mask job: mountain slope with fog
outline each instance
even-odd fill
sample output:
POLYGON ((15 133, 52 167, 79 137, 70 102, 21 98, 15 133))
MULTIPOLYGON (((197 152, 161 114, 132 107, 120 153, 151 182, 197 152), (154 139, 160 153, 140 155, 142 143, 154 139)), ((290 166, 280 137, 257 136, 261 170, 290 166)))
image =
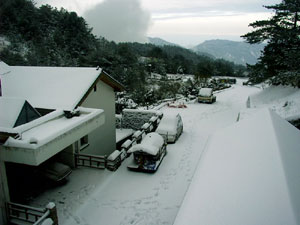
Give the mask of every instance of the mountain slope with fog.
POLYGON ((149 43, 157 46, 162 46, 166 45, 175 46, 180 46, 174 43, 169 42, 163 39, 156 37, 148 37, 148 39, 149 43))
POLYGON ((256 63, 265 45, 266 44, 259 44, 251 45, 247 43, 243 42, 239 42, 226 40, 208 40, 194 47, 192 50, 199 54, 207 53, 215 57, 216 58, 220 58, 233 62, 237 64, 241 64, 243 65, 250 64, 252 65, 256 63))

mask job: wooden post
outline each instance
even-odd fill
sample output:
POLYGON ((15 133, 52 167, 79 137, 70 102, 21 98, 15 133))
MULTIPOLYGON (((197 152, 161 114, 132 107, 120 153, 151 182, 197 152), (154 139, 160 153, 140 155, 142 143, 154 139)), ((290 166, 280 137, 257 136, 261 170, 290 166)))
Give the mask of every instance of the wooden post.
MULTIPOLYGON (((9 190, 7 178, 6 167, 4 161, 0 160, 0 224, 6 224, 8 221, 8 214, 9 216, 8 210, 6 206, 6 202, 9 202, 10 200, 9 190)), ((2 150, 1 148, 0 146, 0 150, 2 150)))
POLYGON ((46 207, 49 211, 50 213, 49 217, 53 220, 53 225, 58 225, 58 220, 57 211, 55 203, 51 202, 50 201, 46 207))

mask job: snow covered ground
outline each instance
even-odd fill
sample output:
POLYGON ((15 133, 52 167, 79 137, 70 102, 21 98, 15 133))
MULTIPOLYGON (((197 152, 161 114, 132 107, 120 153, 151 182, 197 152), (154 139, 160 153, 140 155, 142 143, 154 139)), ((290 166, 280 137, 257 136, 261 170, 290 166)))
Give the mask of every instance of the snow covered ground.
POLYGON ((81 168, 74 170, 69 179, 68 183, 61 187, 53 188, 32 201, 32 206, 44 206, 50 201, 55 202, 57 206, 59 219, 60 224, 65 225, 96 225, 100 224, 119 225, 125 225, 129 224, 142 225, 173 224, 178 211, 193 177, 196 168, 201 159, 202 152, 207 142, 209 135, 213 133, 217 130, 228 126, 236 122, 239 112, 245 109, 248 96, 259 93, 260 89, 254 87, 242 86, 240 79, 238 84, 227 90, 217 93, 217 101, 213 104, 201 104, 197 103, 187 104, 187 109, 169 108, 165 107, 161 109, 166 113, 180 113, 184 125, 184 129, 183 133, 175 144, 168 144, 167 149, 168 153, 156 173, 152 174, 141 173, 129 171, 126 167, 130 162, 131 158, 127 158, 116 172, 111 172, 107 170, 100 170, 85 168, 81 168))
POLYGON ((268 108, 275 112, 283 118, 289 121, 297 120, 300 119, 300 89, 291 87, 284 86, 278 85, 280 86, 270 86, 262 84, 257 86, 261 90, 256 93, 252 95, 250 95, 247 101, 247 105, 248 105, 247 109, 241 111, 239 118, 241 120, 253 115, 263 108, 268 108))
POLYGON ((299 88, 287 87, 279 85, 281 86, 270 86, 251 96, 250 97, 250 108, 258 108, 267 107, 274 111, 278 114, 283 118, 289 120, 294 120, 300 118, 299 111, 300 113, 300 92, 299 88))

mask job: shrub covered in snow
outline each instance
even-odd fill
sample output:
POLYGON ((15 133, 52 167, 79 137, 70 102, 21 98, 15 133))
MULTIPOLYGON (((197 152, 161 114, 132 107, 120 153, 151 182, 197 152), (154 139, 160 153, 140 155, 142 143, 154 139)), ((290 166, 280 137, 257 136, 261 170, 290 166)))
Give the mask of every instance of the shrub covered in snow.
POLYGON ((146 110, 128 109, 124 109, 123 111, 122 124, 122 128, 128 128, 136 130, 140 129, 143 125, 143 124, 148 123, 152 116, 157 116, 161 117, 162 116, 162 112, 155 110, 146 110))

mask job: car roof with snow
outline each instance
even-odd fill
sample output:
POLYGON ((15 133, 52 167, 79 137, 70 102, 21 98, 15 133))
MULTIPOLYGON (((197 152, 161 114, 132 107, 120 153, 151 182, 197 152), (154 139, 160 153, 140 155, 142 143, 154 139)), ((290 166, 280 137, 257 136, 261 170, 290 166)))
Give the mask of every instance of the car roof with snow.
POLYGON ((206 96, 207 97, 212 95, 213 91, 213 89, 211 88, 201 88, 199 91, 199 95, 202 96, 206 96))
POLYGON ((166 134, 167 132, 171 132, 175 134, 176 134, 177 130, 177 123, 179 114, 165 114, 161 120, 156 130, 156 132, 163 134, 166 134))
POLYGON ((150 132, 152 133, 148 133, 144 138, 141 143, 133 146, 128 150, 128 153, 132 153, 137 152, 146 153, 153 156, 157 155, 157 154, 164 143, 164 141, 163 137, 158 134, 154 132, 150 132))

